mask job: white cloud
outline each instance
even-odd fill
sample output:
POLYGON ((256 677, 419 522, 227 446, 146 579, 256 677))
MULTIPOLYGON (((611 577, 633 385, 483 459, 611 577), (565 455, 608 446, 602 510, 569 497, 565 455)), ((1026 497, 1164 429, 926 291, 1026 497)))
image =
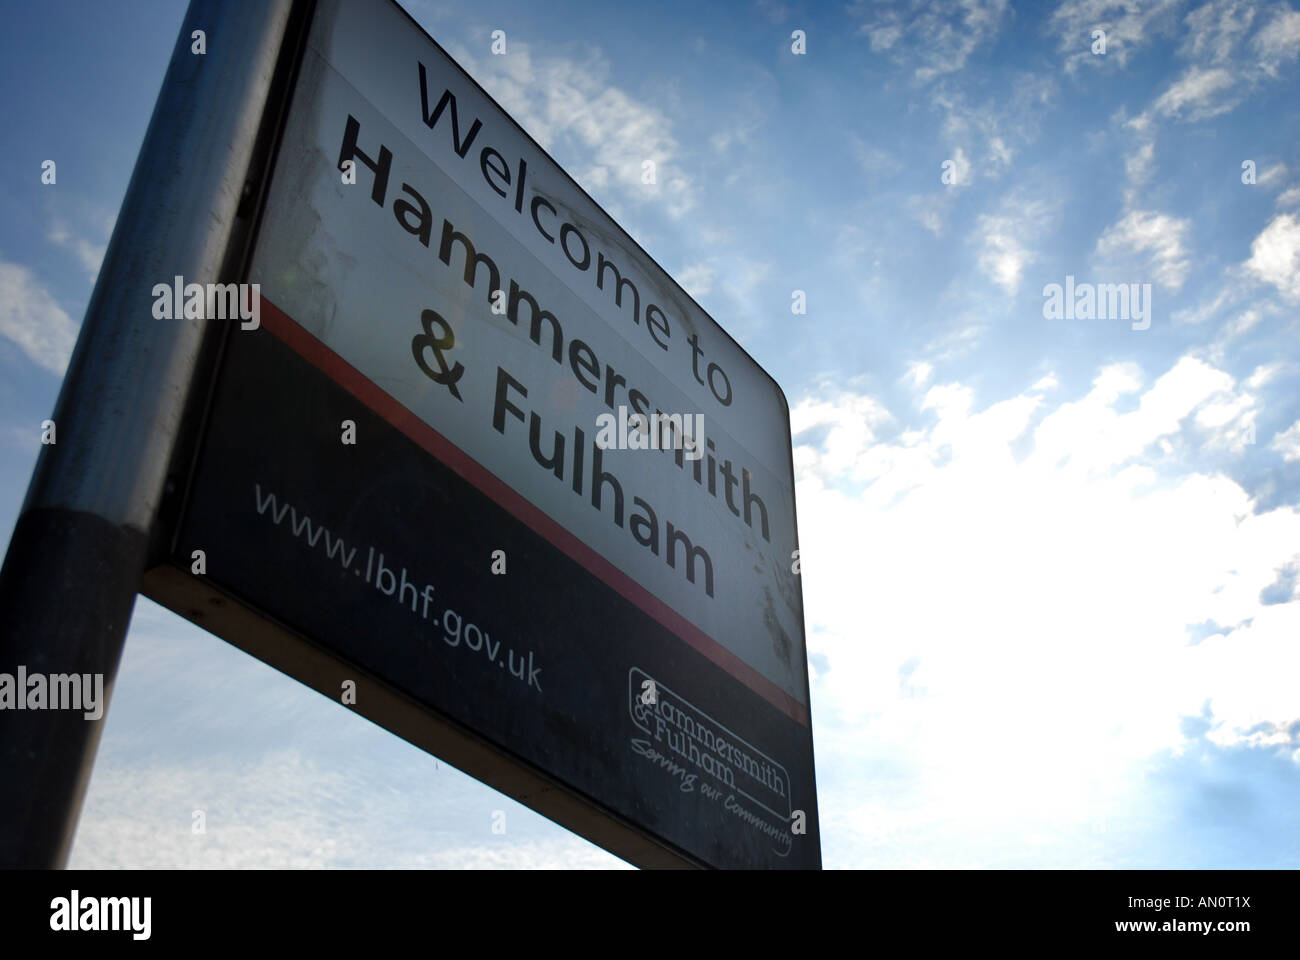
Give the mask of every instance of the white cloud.
POLYGON ((882 24, 873 23, 863 24, 859 29, 859 33, 865 33, 869 38, 871 52, 889 51, 900 40, 903 34, 903 27, 896 22, 886 22, 882 24))
POLYGON ((952 186, 967 186, 970 182, 971 165, 962 147, 957 147, 952 158, 951 176, 952 186))
POLYGON ((1279 209, 1286 209, 1293 206, 1300 205, 1300 186, 1293 186, 1279 194, 1276 202, 1279 209))
MULTIPOLYGON (((1079 401, 1067 402, 1042 420, 1035 433, 1035 455, 1059 469, 1090 475, 1111 471, 1142 454, 1153 442, 1177 434, 1185 420, 1210 400, 1242 400, 1234 391, 1234 381, 1229 375, 1201 361, 1185 356, 1141 396, 1135 410, 1121 414, 1114 409, 1120 398, 1141 392, 1142 383, 1139 371, 1134 364, 1119 364, 1103 368, 1096 380, 1092 391, 1079 401)), ((1201 424, 1208 428, 1223 428, 1229 421, 1201 424)))
POLYGON ((1251 247, 1251 257, 1245 263, 1246 269, 1256 277, 1276 287, 1284 298, 1292 302, 1300 302, 1300 221, 1292 214, 1283 214, 1275 217, 1253 241, 1251 247))
POLYGON ((1025 72, 1012 78, 1010 96, 980 104, 970 104, 964 92, 945 84, 936 85, 931 94, 931 104, 943 117, 941 130, 944 143, 938 174, 942 185, 937 192, 911 195, 905 202, 907 212, 935 236, 943 237, 945 222, 959 192, 979 180, 998 180, 1010 170, 1016 155, 1037 139, 1041 120, 1053 103, 1056 87, 1054 80, 1025 72), (942 182, 944 175, 950 175, 951 183, 942 182))
POLYGON ((1255 307, 1248 307, 1229 316, 1222 325, 1216 337, 1206 348, 1208 358, 1214 362, 1222 362, 1229 346, 1235 340, 1256 327, 1267 313, 1275 312, 1269 304, 1261 304, 1255 307))
POLYGON ((945 185, 937 192, 910 195, 904 202, 904 206, 909 216, 918 221, 924 228, 938 237, 943 237, 945 216, 953 204, 954 191, 945 185))
POLYGON ((1254 22, 1258 9, 1254 4, 1241 2, 1237 0, 1216 0, 1197 8, 1185 18, 1189 34, 1180 51, 1183 55, 1196 60, 1206 60, 1211 63, 1227 63, 1237 50, 1254 22))
POLYGON ((1278 68, 1282 63, 1294 59, 1300 51, 1300 12, 1288 7, 1279 7, 1270 21, 1259 30, 1254 39, 1254 46, 1260 55, 1260 67, 1266 74, 1275 75, 1278 68))
POLYGON ((982 235, 982 245, 979 257, 979 266, 988 277, 1009 295, 1017 293, 1024 267, 1036 258, 1014 229, 1015 223, 1010 218, 982 215, 978 224, 982 235))
POLYGON ((1013 158, 1013 152, 1001 137, 995 136, 989 140, 989 154, 991 162, 995 165, 1001 167, 1009 166, 1013 158))
POLYGON ((988 328, 988 324, 977 321, 965 321, 959 320, 956 324, 926 344, 924 348, 925 352, 938 362, 950 361, 969 351, 980 343, 988 328))
POLYGON ((925 385, 930 379, 933 373, 933 368, 930 363, 923 361, 918 361, 909 365, 904 377, 915 388, 919 388, 925 385))
POLYGON ((826 434, 820 450, 796 442, 796 456, 812 457, 823 472, 833 476, 852 468, 860 452, 875 441, 877 428, 892 421, 892 417, 881 404, 872 398, 864 396, 851 396, 829 401, 806 400, 791 410, 791 430, 794 437, 822 428, 826 434))
MULTIPOLYGON (((931 96, 932 106, 943 114, 942 132, 949 158, 958 150, 972 159, 967 162, 977 176, 996 179, 1009 169, 1017 153, 1038 138, 1042 117, 1052 108, 1057 90, 1056 81, 1049 76, 1027 72, 1017 72, 1010 79, 1010 95, 972 104, 965 91, 950 84, 937 84, 931 96)), ((971 179, 963 174, 960 181, 967 184, 971 179)))
POLYGON ((1058 49, 1066 54, 1065 65, 1067 72, 1074 73, 1082 62, 1097 69, 1110 66, 1126 67, 1131 53, 1151 42, 1154 36, 1165 28, 1180 4, 1180 0, 1066 0, 1052 14, 1051 25, 1058 37, 1058 49), (1106 51, 1104 55, 1092 54, 1092 31, 1102 28, 1106 33, 1106 51))
POLYGON ((51 222, 48 239, 52 242, 71 251, 81 263, 87 274, 93 280, 98 275, 106 249, 107 243, 92 243, 82 235, 73 235, 62 221, 56 219, 51 222))
POLYGON ((76 341, 78 326, 38 281, 28 268, 0 260, 0 332, 19 346, 35 363, 55 374, 63 374, 76 341))
POLYGON ((850 14, 860 20, 858 33, 868 36, 872 53, 891 52, 900 62, 919 63, 913 74, 916 80, 924 82, 962 70, 977 47, 993 42, 1011 10, 1009 0, 960 0, 956 2, 882 3, 871 0, 859 0, 850 9, 850 14))
POLYGON ((1159 114, 1190 120, 1202 119, 1215 116, 1231 110, 1241 98, 1226 95, 1235 86, 1231 72, 1223 68, 1203 69, 1193 65, 1155 101, 1154 108, 1159 114))
POLYGON ((1025 267, 1038 259, 1035 249, 1038 239, 1050 230, 1059 216, 1059 203, 1019 188, 1005 196, 994 213, 981 215, 977 220, 976 233, 979 245, 978 264, 981 271, 1009 295, 1014 296, 1018 290, 1025 267))
POLYGON ((1259 365, 1252 373, 1246 382, 1251 389, 1258 390, 1274 380, 1278 375, 1288 368, 1289 364, 1281 361, 1259 365))
POLYGON ((1174 312, 1173 317, 1175 324, 1194 324, 1198 325, 1217 318, 1229 307, 1240 299, 1242 292, 1237 288, 1238 284, 1230 282, 1219 288, 1214 297, 1194 307, 1186 307, 1174 312))
POLYGON ((1137 150, 1127 156, 1125 162, 1126 174, 1131 185, 1140 185, 1149 179, 1154 161, 1155 144, 1153 140, 1147 140, 1139 146, 1137 150))
POLYGON ((1256 181, 1256 185, 1268 188, 1272 188, 1281 181, 1285 179, 1289 171, 1285 164, 1279 162, 1261 171, 1258 175, 1256 181))
MULTIPOLYGON (((1179 76, 1162 91, 1150 108, 1153 113, 1180 121, 1194 121, 1230 112, 1260 85, 1277 78, 1280 64, 1295 57, 1300 47, 1300 15, 1283 4, 1274 5, 1274 17, 1266 22, 1260 5, 1239 0, 1211 0, 1196 7, 1183 19, 1182 41, 1176 53, 1189 63, 1179 76)), ((1181 0, 1069 0, 1053 15, 1052 24, 1060 36, 1060 50, 1072 51, 1066 59, 1066 71, 1073 74, 1082 62, 1095 68, 1126 67, 1133 51, 1152 42, 1157 34, 1178 32, 1177 16, 1183 6, 1181 0), (1106 55, 1092 55, 1090 48, 1091 30, 1099 28, 1107 32, 1106 55)))
MULTIPOLYGON (((1135 257, 1141 259, 1143 275, 1130 278, 1132 282, 1148 282, 1144 278, 1147 274, 1159 285, 1174 291, 1180 290, 1190 269, 1190 261, 1182 242, 1190 226, 1190 221, 1151 211, 1129 210, 1099 238, 1096 248, 1096 255, 1106 261, 1135 257)), ((1133 264, 1125 262, 1122 266, 1131 270, 1133 264)))
POLYGON ((1275 437, 1271 447, 1281 453, 1285 462, 1300 461, 1300 420, 1298 420, 1284 431, 1278 433, 1275 437))
POLYGON ((935 387, 926 399, 933 422, 890 439, 862 426, 865 411, 883 428, 894 420, 871 396, 826 390, 795 405, 795 418, 814 414, 826 430, 796 440, 798 501, 810 649, 828 665, 815 683, 820 765, 864 772, 843 791, 871 803, 881 831, 909 834, 948 829, 958 846, 937 855, 951 865, 990 856, 972 836, 990 837, 990 849, 1085 824, 1123 794, 1150 756, 1184 744, 1180 720, 1210 702, 1225 742, 1243 743, 1259 721, 1289 722, 1299 715, 1300 602, 1262 605, 1260 595, 1300 545, 1300 510, 1261 510, 1231 478, 1164 458, 1159 440, 1190 454, 1236 425, 1197 423, 1201 410, 1238 401, 1242 393, 1226 372, 1186 357, 1149 385, 1133 365, 1105 368, 1085 397, 1050 409, 1042 397, 1026 393, 983 407, 963 383, 935 387), (1210 620, 1225 625, 1222 634, 1189 646, 1187 627, 1210 620), (963 802, 916 807, 910 800, 955 795, 963 802), (889 770, 888 784, 873 783, 873 771, 889 770))
POLYGON ((712 267, 705 263, 695 263, 683 268, 676 276, 679 284, 693 297, 697 299, 706 295, 711 291, 716 272, 712 267))

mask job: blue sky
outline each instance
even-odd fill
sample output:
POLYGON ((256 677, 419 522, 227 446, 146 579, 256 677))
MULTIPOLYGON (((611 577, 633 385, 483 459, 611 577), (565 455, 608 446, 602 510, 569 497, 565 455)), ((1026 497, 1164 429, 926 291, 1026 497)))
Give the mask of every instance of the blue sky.
MULTIPOLYGON (((780 383, 791 401, 824 861, 830 867, 1300 867, 1300 440, 1300 11, 1284 3, 1069 0, 1045 5, 973 0, 951 3, 517 4, 409 2, 407 9, 780 383), (1150 284, 1150 321, 1046 318, 1044 286, 1074 282, 1150 284), (642 159, 657 160, 656 188, 641 184, 642 159), (489 53, 494 29, 507 31, 507 55, 489 53), (806 31, 806 54, 792 53, 792 31, 806 31), (793 291, 806 293, 807 314, 791 312, 793 291), (1106 30, 1105 54, 1092 52, 1094 29, 1106 30)), ((71 861, 72 866, 621 866, 621 862, 143 599, 139 600, 71 861), (491 832, 494 810, 507 811, 506 834, 491 832), (191 834, 192 811, 202 809, 208 832, 191 834)), ((11 530, 185 7, 180 2, 57 3, 1 5, 0 93, 7 137, 0 200, 0 526, 11 530), (57 161, 57 184, 40 184, 45 159, 57 161)))

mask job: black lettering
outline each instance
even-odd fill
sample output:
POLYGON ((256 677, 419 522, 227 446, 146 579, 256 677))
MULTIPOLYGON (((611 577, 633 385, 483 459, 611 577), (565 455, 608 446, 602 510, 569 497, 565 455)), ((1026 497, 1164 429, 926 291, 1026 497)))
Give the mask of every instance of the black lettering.
POLYGON ((751 518, 751 503, 756 503, 760 512, 762 537, 770 542, 768 519, 765 505, 760 497, 756 494, 751 492, 750 485, 750 470, 742 470, 742 489, 744 504, 744 521, 752 528, 753 524, 751 518))
POLYGON ((658 556, 659 550, 657 517, 650 505, 640 497, 633 497, 633 504, 644 512, 644 516, 634 512, 629 516, 629 528, 637 542, 650 548, 653 555, 658 556))
POLYGON ((503 156, 497 151, 490 147, 484 147, 480 156, 480 164, 483 175, 489 186, 499 195, 503 197, 508 196, 508 191, 502 187, 496 185, 489 174, 493 173, 503 180, 505 187, 511 183, 511 174, 503 156), (488 163, 490 158, 496 158, 500 166, 488 163))
POLYGON ((508 398, 507 390, 513 388, 523 397, 527 397, 527 391, 522 384, 515 380, 503 369, 499 367, 495 392, 493 419, 493 427, 500 433, 504 434, 504 422, 506 410, 510 412, 523 423, 524 415, 522 410, 511 403, 508 398))
POLYGON ((730 460, 725 460, 721 465, 720 470, 725 480, 724 487, 724 495, 728 507, 734 515, 738 517, 741 515, 738 507, 734 504, 733 497, 733 493, 738 481, 732 469, 732 465, 730 460))
POLYGON ((555 439, 552 452, 549 457, 543 454, 540 447, 541 418, 535 413, 530 413, 529 438, 530 448, 534 459, 540 466, 553 472, 557 479, 563 480, 564 456, 564 437, 557 431, 554 435, 555 439))
POLYGON ((603 459, 603 451, 593 442, 592 449, 592 483, 591 504, 597 511, 601 511, 603 487, 607 484, 611 487, 614 493, 614 519, 616 524, 622 528, 623 522, 623 491, 620 483, 614 475, 602 469, 603 459))
POLYGON ((662 330, 666 336, 670 336, 669 326, 666 317, 658 306, 654 304, 648 304, 646 310, 647 327, 651 334, 652 338, 664 351, 668 350, 668 344, 664 340, 660 340, 657 331, 662 330), (656 314, 661 318, 661 322, 656 323, 655 318, 656 314))
POLYGON ((616 280, 614 290, 614 300, 617 307, 622 305, 622 290, 624 285, 630 288, 632 293, 632 314, 635 322, 639 325, 640 313, 640 302, 639 291, 630 279, 623 277, 615 264, 611 261, 606 259, 603 252, 598 252, 596 281, 598 289, 603 289, 603 279, 606 268, 612 271, 616 280))
POLYGON ((478 253, 467 236, 455 230, 450 221, 444 220, 439 253, 440 258, 444 264, 450 266, 452 242, 460 242, 465 255, 464 282, 473 288, 477 275, 477 268, 480 263, 486 265, 489 271, 489 284, 486 292, 490 300, 494 291, 500 289, 500 273, 494 261, 485 254, 478 253))
POLYGON ((575 339, 569 343, 569 357, 570 365, 576 378, 591 392, 596 393, 599 388, 595 380, 589 381, 583 374, 582 370, 598 379, 600 372, 599 361, 590 347, 583 340, 575 339))
POLYGON ((463 160, 482 126, 481 121, 476 118, 471 126, 464 143, 460 139, 459 124, 455 96, 447 89, 431 115, 428 109, 426 69, 422 62, 418 64, 419 72, 422 114, 425 123, 431 130, 435 127, 445 107, 450 105, 453 140, 453 149, 463 160))
POLYGON ((605 388, 604 403, 612 410, 614 406, 614 395, 618 386, 622 385, 626 386, 626 379, 607 364, 605 370, 605 388))
POLYGON ((713 571, 711 559, 703 548, 693 545, 686 534, 669 522, 666 525, 666 544, 667 562, 670 567, 675 569, 676 547, 677 541, 684 545, 686 564, 686 575, 689 582, 695 583, 695 559, 697 555, 702 558, 704 568, 706 594, 713 598, 713 571))
POLYGON ((562 248, 566 256, 577 269, 585 271, 589 266, 591 261, 590 250, 585 238, 578 229, 571 224, 566 222, 562 225, 560 233, 560 240, 562 248), (581 262, 575 259, 568 246, 567 237, 571 234, 576 235, 582 243, 583 255, 581 262))
POLYGON ((540 223, 538 216, 538 206, 545 206, 551 211, 552 215, 558 218, 558 213, 555 207, 541 195, 538 195, 533 198, 531 205, 531 212, 533 221, 539 233, 550 242, 554 243, 556 239, 554 235, 547 233, 540 223))
POLYGON ((696 334, 692 333, 687 337, 687 341, 692 349, 692 367, 693 373, 698 382, 703 385, 705 382, 698 369, 698 358, 702 355, 702 351, 698 346, 698 338, 696 334))
POLYGON ((371 195, 374 202, 380 206, 384 204, 393 155, 388 149, 381 144, 378 163, 356 147, 359 131, 359 121, 349 113, 338 161, 338 167, 341 171, 346 160, 359 161, 370 169, 375 175, 375 180, 371 195))
POLYGON ((710 362, 707 368, 708 384, 716 399, 724 406, 729 406, 732 399, 732 391, 729 379, 723 370, 715 362, 710 362), (715 371, 721 374, 724 383, 726 387, 725 398, 719 392, 714 385, 714 375, 715 371))
POLYGON ((526 302, 530 309, 530 337, 534 343, 540 346, 541 336, 541 323, 544 319, 549 323, 552 336, 552 357, 558 363, 562 363, 563 347, 563 334, 557 318, 549 311, 541 309, 535 298, 520 287, 516 281, 511 280, 507 309, 507 317, 513 323, 518 324, 518 305, 522 301, 526 302))
POLYGON ((431 239, 432 219, 432 212, 426 200, 407 183, 402 183, 401 190, 413 197, 419 204, 418 208, 400 197, 395 199, 393 211, 395 217, 404 230, 418 237, 423 246, 428 247, 431 239), (406 218, 409 213, 419 213, 419 220, 413 227, 406 218))

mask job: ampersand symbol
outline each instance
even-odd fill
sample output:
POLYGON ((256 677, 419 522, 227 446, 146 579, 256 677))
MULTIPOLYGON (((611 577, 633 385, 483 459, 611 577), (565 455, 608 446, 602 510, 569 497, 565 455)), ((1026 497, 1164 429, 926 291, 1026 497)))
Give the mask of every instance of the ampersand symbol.
POLYGON ((415 359, 421 370, 434 382, 447 386, 453 397, 464 402, 455 384, 465 372, 464 365, 457 361, 449 368, 442 352, 452 349, 455 342, 454 331, 446 320, 433 310, 426 309, 421 312, 421 321, 425 333, 414 337, 412 341, 412 351, 415 359), (434 372, 424 359, 425 349, 433 349, 438 370, 434 372), (431 328, 436 323, 443 332, 441 336, 436 336, 431 328))

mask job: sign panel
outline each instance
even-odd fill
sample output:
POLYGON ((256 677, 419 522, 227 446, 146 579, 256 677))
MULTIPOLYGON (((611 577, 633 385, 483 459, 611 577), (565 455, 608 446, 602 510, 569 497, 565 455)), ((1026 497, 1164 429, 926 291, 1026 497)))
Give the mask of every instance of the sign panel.
POLYGON ((179 567, 204 550, 206 584, 284 632, 253 650, 300 677, 299 652, 373 678, 383 696, 414 705, 434 733, 398 731, 458 762, 452 730, 502 760, 466 768, 609 848, 647 863, 632 835, 682 861, 715 866, 820 866, 787 403, 776 384, 395 3, 320 1, 313 18, 248 273, 262 295, 260 329, 231 331, 174 554, 179 567))

